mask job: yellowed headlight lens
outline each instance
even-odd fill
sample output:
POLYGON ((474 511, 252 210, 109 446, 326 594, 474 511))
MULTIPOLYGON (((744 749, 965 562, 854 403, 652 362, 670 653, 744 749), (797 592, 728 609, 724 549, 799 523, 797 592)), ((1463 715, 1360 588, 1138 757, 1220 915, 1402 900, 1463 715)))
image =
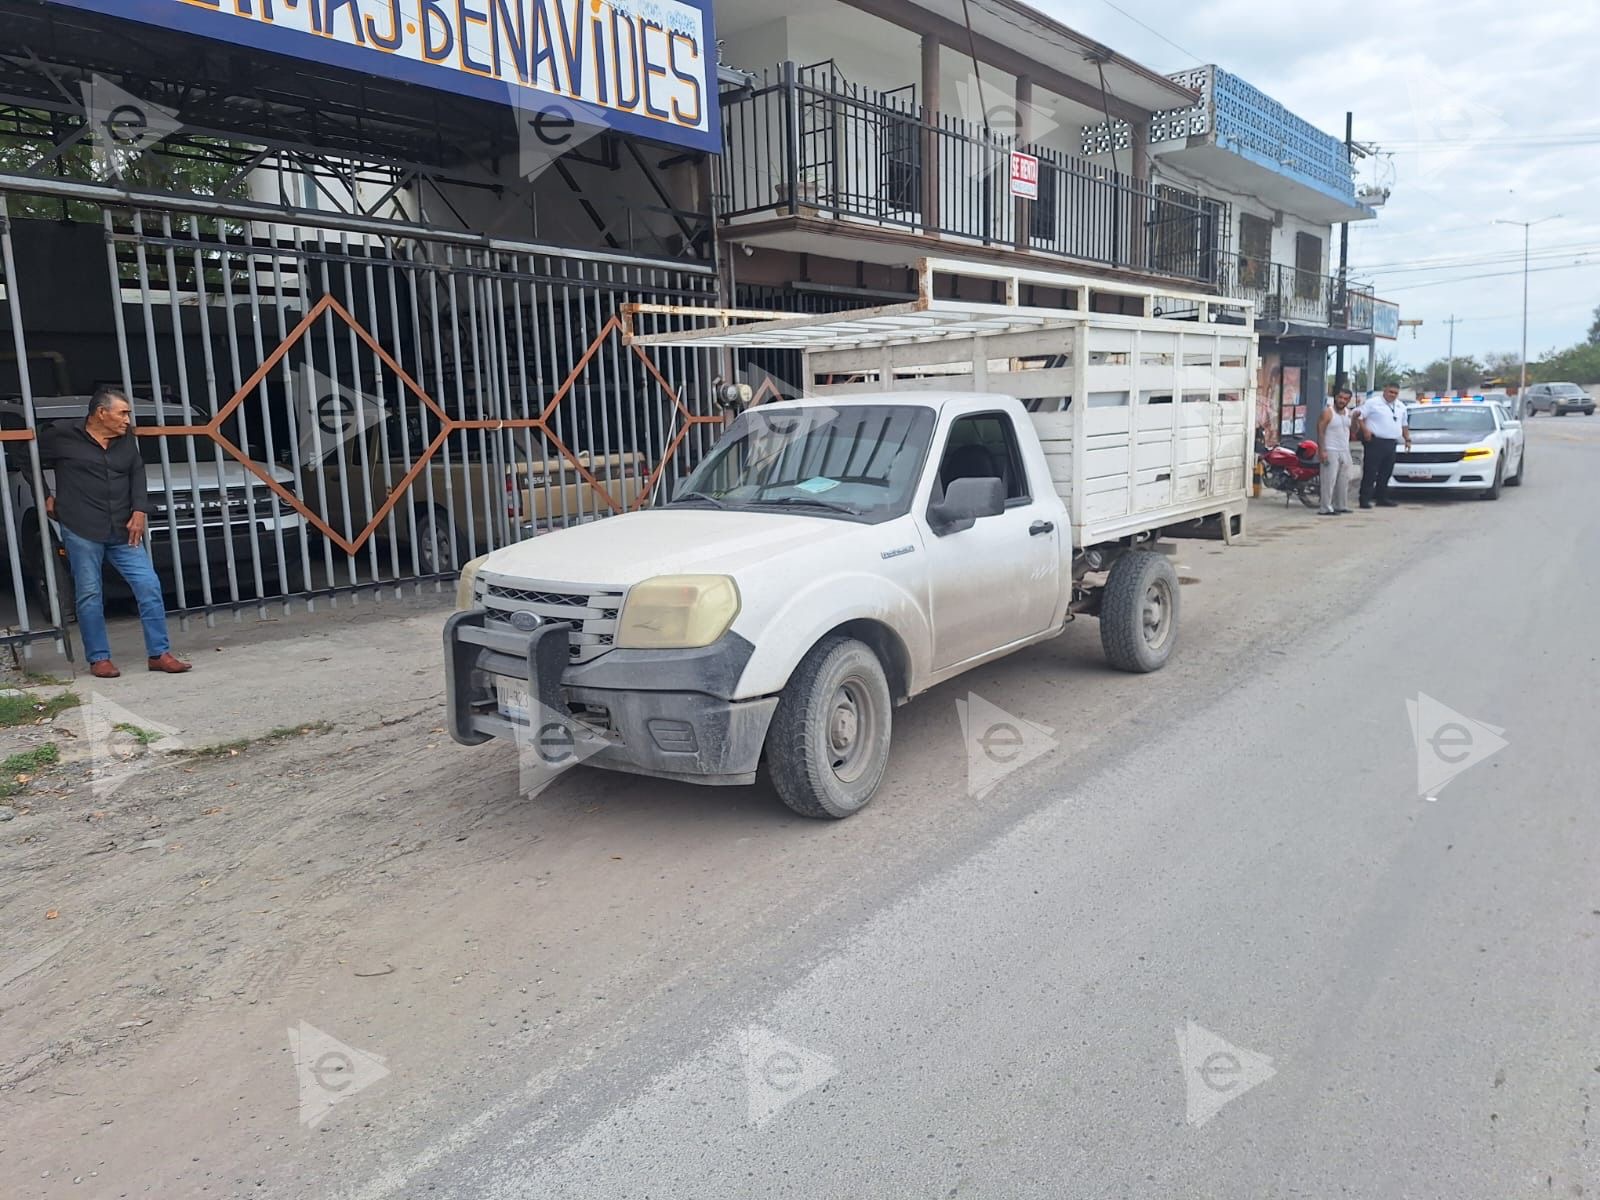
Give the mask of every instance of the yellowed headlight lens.
POLYGON ((654 577, 630 589, 619 623, 614 645, 623 648, 646 649, 678 649, 711 645, 727 631, 740 610, 740 595, 732 577, 716 575, 679 575, 654 577))
POLYGON ((474 592, 477 575, 489 555, 483 555, 468 562, 462 569, 459 577, 456 595, 456 609, 461 610, 473 608, 475 604, 474 592))

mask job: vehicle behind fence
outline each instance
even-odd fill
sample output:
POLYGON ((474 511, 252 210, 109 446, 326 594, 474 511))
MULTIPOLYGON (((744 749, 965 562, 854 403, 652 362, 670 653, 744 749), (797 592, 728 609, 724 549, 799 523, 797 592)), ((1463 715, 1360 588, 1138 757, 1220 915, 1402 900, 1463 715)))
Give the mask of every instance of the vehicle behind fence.
POLYGON ((133 404, 152 501, 149 542, 174 612, 195 615, 437 586, 471 557, 514 540, 642 505, 699 457, 722 424, 710 401, 715 364, 705 352, 626 348, 615 316, 624 302, 705 303, 715 295, 714 274, 699 265, 578 252, 307 212, 264 216, 261 206, 156 198, 137 208, 72 199, 69 220, 42 219, 35 180, 0 192, 0 479, 8 581, 17 604, 3 641, 16 646, 59 637, 71 612, 71 592, 53 523, 44 517, 36 432, 46 421, 83 420, 90 396, 103 383, 123 389, 133 404))

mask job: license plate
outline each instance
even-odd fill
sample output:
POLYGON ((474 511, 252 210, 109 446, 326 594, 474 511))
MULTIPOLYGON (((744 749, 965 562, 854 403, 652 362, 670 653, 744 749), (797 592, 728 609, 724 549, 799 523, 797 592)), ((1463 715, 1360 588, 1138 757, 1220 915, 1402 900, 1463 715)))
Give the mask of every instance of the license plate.
POLYGON ((1395 474, 1400 477, 1414 479, 1430 479, 1433 473, 1431 469, 1423 467, 1396 468, 1395 474))
POLYGON ((501 716, 506 720, 521 724, 530 724, 532 705, 528 689, 498 684, 496 688, 498 709, 501 716))

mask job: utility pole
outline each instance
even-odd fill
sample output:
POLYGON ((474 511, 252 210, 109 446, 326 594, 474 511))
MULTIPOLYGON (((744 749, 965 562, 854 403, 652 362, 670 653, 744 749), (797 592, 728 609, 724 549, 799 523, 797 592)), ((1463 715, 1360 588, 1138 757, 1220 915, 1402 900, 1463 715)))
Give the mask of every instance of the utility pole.
MULTIPOLYGON (((1348 222, 1341 222, 1338 283, 1339 301, 1348 325, 1349 306, 1347 284, 1348 258, 1348 222)), ((1336 347, 1335 387, 1349 386, 1345 376, 1345 348, 1342 342, 1336 347)), ((1347 110, 1345 128, 1345 151, 1347 162, 1352 161, 1353 129, 1353 113, 1347 110)))
POLYGON ((1447 361, 1447 378, 1445 386, 1446 393, 1450 393, 1453 389, 1453 367, 1454 357, 1453 350, 1454 326, 1460 322, 1453 313, 1445 323, 1450 327, 1448 340, 1447 361))
POLYGON ((1525 402, 1527 366, 1526 357, 1527 352, 1529 255, 1530 231, 1533 226, 1559 218, 1564 214, 1555 214, 1535 221, 1523 221, 1496 219, 1493 223, 1499 224, 1518 225, 1524 228, 1524 252, 1523 293, 1521 363, 1518 397, 1519 412, 1525 402))

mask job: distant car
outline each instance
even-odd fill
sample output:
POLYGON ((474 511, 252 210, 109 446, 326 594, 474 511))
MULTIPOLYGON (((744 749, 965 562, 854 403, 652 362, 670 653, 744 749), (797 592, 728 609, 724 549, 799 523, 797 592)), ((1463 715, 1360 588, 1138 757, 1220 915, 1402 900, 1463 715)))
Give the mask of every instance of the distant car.
POLYGON ((1522 423, 1513 418, 1501 397, 1485 398, 1441 398, 1408 405, 1408 423, 1411 434, 1411 449, 1401 447, 1396 457, 1390 488, 1477 493, 1486 499, 1498 499, 1502 486, 1519 486, 1525 475, 1525 441, 1522 423))
POLYGON ((1581 386, 1568 382, 1534 384, 1528 388, 1527 409, 1529 415, 1545 412, 1558 416, 1571 412, 1581 411, 1586 415, 1593 415, 1596 408, 1595 399, 1581 386))

